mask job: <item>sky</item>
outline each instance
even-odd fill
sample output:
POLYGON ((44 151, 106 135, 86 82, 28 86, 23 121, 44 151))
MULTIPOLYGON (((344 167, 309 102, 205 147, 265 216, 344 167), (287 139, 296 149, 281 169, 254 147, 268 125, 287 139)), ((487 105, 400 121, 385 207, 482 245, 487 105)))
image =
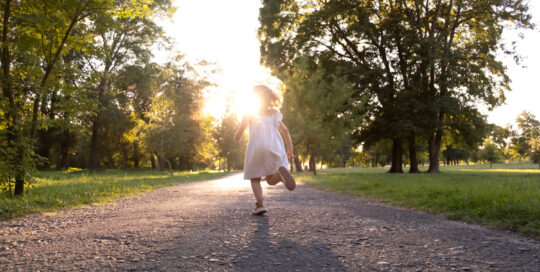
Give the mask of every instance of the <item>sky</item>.
MULTIPOLYGON (((232 104, 237 112, 245 112, 241 105, 245 103, 252 86, 259 83, 263 83, 275 88, 279 86, 279 81, 271 76, 269 69, 261 66, 260 61, 259 42, 257 38, 257 30, 259 26, 258 16, 261 1, 255 0, 176 0, 175 5, 178 9, 171 21, 162 22, 167 34, 176 41, 176 49, 185 56, 186 60, 195 63, 201 60, 205 60, 214 63, 220 70, 212 78, 217 86, 207 90, 205 110, 216 117, 220 116, 225 110, 228 96, 233 98, 232 104)), ((510 58, 502 58, 512 81, 511 85, 512 91, 506 93, 506 103, 490 112, 482 110, 488 117, 488 121, 503 126, 514 122, 518 114, 525 110, 531 112, 540 120, 540 34, 539 30, 531 31, 517 31, 511 30, 504 33, 505 40, 511 41, 516 38, 519 32, 524 33, 524 38, 517 41, 517 51, 523 58, 522 63, 518 65, 510 58)), ((530 1, 530 12, 533 16, 533 22, 540 27, 540 0, 530 1)), ((167 56, 157 54, 159 59, 167 56)))

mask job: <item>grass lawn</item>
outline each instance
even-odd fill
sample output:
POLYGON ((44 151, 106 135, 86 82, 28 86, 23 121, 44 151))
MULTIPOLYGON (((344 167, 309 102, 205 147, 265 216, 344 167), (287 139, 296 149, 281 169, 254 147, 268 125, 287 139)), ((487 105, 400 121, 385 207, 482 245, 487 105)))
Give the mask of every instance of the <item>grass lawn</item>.
POLYGON ((443 214, 448 218, 484 224, 509 229, 540 238, 540 170, 532 169, 462 169, 442 168, 440 174, 386 174, 387 169, 377 168, 354 168, 350 169, 328 169, 319 172, 317 176, 310 174, 300 174, 295 176, 299 182, 320 188, 344 192, 385 201, 386 202, 430 212, 443 214))
POLYGON ((98 172, 83 171, 48 171, 36 173, 34 182, 22 197, 8 197, 4 194, 0 195, 0 220, 5 220, 33 213, 44 212, 51 212, 62 208, 83 207, 89 204, 96 204, 109 202, 120 197, 151 191, 158 188, 187 182, 205 180, 219 177, 227 174, 223 172, 175 172, 172 178, 168 172, 162 172, 146 170, 109 170, 98 172))

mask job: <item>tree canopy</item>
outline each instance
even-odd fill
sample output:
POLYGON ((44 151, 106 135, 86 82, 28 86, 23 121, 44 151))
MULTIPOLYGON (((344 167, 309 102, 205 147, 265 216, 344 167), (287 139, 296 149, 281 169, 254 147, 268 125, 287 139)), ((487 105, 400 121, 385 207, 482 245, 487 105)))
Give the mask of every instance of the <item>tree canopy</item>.
POLYGON ((296 69, 294 64, 300 57, 309 56, 326 67, 340 67, 340 69, 328 69, 326 73, 333 73, 348 80, 355 87, 349 101, 350 110, 364 115, 364 121, 355 131, 356 139, 362 144, 389 138, 393 143, 391 172, 402 172, 402 145, 404 141, 409 141, 409 153, 414 155, 417 138, 426 139, 430 156, 430 172, 439 172, 439 156, 443 134, 451 130, 473 130, 484 126, 476 107, 479 102, 494 108, 504 100, 504 91, 508 89, 509 80, 502 62, 495 57, 500 47, 508 54, 514 54, 501 44, 502 31, 509 25, 527 28, 532 27, 526 4, 522 1, 497 1, 493 0, 473 1, 455 1, 336 0, 332 1, 263 1, 260 16, 261 26, 260 31, 262 62, 273 70, 276 75, 296 69), (360 103, 365 96, 369 96, 368 104, 360 103), (465 126, 455 119, 468 120, 465 126))

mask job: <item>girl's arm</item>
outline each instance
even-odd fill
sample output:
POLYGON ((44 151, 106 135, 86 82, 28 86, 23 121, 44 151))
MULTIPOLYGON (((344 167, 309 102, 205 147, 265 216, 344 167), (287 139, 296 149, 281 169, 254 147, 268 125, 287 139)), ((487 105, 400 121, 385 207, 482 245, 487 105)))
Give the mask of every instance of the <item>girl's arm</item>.
POLYGON ((288 130, 284 123, 280 121, 279 123, 278 130, 280 132, 284 139, 285 146, 287 151, 287 155, 288 159, 292 159, 294 155, 293 154, 293 148, 291 138, 288 130))
POLYGON ((237 144, 239 142, 243 134, 243 133, 247 126, 249 122, 249 120, 247 116, 243 116, 241 123, 236 132, 234 136, 234 140, 237 144))

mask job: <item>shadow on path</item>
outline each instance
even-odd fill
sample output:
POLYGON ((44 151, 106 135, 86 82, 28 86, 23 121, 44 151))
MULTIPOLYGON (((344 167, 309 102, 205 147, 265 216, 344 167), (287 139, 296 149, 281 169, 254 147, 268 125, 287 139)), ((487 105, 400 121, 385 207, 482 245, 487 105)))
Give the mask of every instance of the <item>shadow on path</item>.
POLYGON ((235 271, 303 271, 345 271, 346 269, 335 254, 325 246, 319 243, 314 242, 309 245, 302 245, 287 239, 280 238, 269 232, 271 228, 268 216, 253 216, 252 220, 256 222, 257 227, 254 231, 250 244, 239 253, 234 265, 235 271))

